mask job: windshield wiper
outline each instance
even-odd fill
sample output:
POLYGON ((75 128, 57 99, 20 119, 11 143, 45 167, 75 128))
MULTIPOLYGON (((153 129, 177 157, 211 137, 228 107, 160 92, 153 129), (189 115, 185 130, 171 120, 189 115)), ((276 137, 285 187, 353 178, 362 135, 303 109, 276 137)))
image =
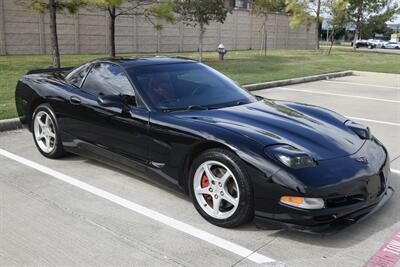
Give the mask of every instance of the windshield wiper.
POLYGON ((246 101, 235 101, 233 102, 225 103, 223 104, 210 106, 209 109, 217 109, 230 107, 234 106, 245 105, 250 103, 246 101))
POLYGON ((209 108, 205 106, 197 105, 191 105, 187 107, 186 110, 208 110, 209 108))
POLYGON ((238 101, 237 100, 236 105, 244 105, 249 103, 250 102, 242 101, 238 101))
POLYGON ((165 112, 182 111, 199 110, 208 110, 209 108, 205 106, 197 105, 191 105, 186 107, 182 107, 168 108, 163 109, 161 110, 165 112))

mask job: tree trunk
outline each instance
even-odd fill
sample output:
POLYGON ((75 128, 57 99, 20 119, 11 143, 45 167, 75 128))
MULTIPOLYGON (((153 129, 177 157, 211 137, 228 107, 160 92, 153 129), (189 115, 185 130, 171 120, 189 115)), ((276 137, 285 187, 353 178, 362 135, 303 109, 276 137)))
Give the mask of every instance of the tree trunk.
POLYGON ((361 25, 361 20, 363 8, 363 6, 360 6, 358 10, 357 17, 355 33, 353 41, 353 46, 352 50, 355 51, 356 51, 356 42, 359 38, 360 31, 361 25))
POLYGON ((321 4, 321 0, 317 0, 316 20, 315 37, 316 47, 315 45, 316 50, 318 50, 320 49, 320 45, 319 41, 320 37, 320 20, 321 4))
POLYGON ((51 37, 50 40, 52 59, 52 64, 54 68, 60 68, 60 58, 58 42, 57 28, 56 13, 57 12, 56 7, 56 0, 49 0, 50 23, 49 25, 50 27, 50 33, 51 37))
POLYGON ((335 39, 334 38, 335 31, 336 30, 332 29, 330 37, 330 41, 331 41, 330 47, 328 53, 329 56, 331 53, 331 52, 333 45, 335 39))
POLYGON ((109 55, 110 57, 114 57, 116 56, 115 37, 115 26, 116 14, 116 10, 115 6, 110 6, 108 7, 109 15, 109 55))
POLYGON ((199 51, 200 57, 199 61, 202 62, 203 58, 203 41, 205 30, 204 25, 202 24, 200 24, 200 28, 199 41, 199 51))
POLYGON ((356 42, 358 39, 358 34, 359 36, 358 29, 356 29, 355 32, 353 42, 352 51, 356 51, 356 42))

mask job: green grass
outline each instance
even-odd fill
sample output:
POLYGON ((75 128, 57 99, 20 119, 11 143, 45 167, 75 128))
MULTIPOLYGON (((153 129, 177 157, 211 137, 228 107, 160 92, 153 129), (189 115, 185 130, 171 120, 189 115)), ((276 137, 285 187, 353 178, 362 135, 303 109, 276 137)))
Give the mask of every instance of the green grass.
MULTIPOLYGON (((241 84, 247 84, 292 78, 339 71, 352 70, 392 73, 400 73, 400 57, 396 55, 391 55, 374 53, 352 52, 348 49, 344 49, 336 48, 329 57, 325 51, 299 51, 295 50, 291 51, 284 50, 276 51, 269 51, 267 56, 260 56, 258 52, 254 51, 229 51, 224 62, 218 62, 216 52, 205 53, 205 58, 204 62, 222 72, 229 77, 237 81, 241 84)), ((51 61, 50 56, 36 55, 26 55, 22 56, 0 56, 0 119, 11 118, 17 116, 14 103, 14 91, 17 80, 29 70, 34 69, 50 67, 51 61)), ((63 66, 76 66, 89 60, 106 56, 104 55, 63 55, 61 59, 63 66)), ((197 53, 183 53, 179 56, 198 58, 197 53)), ((162 54, 176 56, 179 54, 162 54)), ((128 54, 131 55, 140 55, 138 54, 128 54)))

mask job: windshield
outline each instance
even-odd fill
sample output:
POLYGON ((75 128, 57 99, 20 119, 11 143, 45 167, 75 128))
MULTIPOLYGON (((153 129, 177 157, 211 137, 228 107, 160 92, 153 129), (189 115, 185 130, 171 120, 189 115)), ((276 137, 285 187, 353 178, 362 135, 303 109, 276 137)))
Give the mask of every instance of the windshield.
POLYGON ((255 97, 239 87, 232 81, 223 75, 212 69, 204 65, 197 63, 183 63, 179 64, 171 64, 144 66, 128 69, 129 74, 136 84, 158 110, 165 111, 218 108, 249 103, 256 101, 255 97))

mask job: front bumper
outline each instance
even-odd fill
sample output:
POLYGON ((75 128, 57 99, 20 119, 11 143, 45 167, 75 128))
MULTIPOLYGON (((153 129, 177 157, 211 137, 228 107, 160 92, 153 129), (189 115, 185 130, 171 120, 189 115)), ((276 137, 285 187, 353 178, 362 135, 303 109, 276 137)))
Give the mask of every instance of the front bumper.
POLYGON ((359 151, 351 156, 324 161, 320 161, 316 167, 292 171, 284 170, 278 171, 265 182, 261 182, 261 178, 256 180, 255 193, 255 225, 261 228, 285 228, 315 233, 333 233, 364 219, 382 207, 395 192, 390 185, 390 160, 386 150, 379 141, 373 139, 367 141, 359 151), (309 210, 292 207, 279 202, 282 195, 323 198, 327 207, 319 210, 309 210), (357 161, 360 157, 368 159, 367 163, 357 161))
POLYGON ((256 212, 254 222, 258 228, 269 228, 267 229, 275 228, 295 230, 303 232, 319 234, 333 234, 365 219, 377 211, 386 204, 386 203, 392 196, 394 192, 393 187, 388 187, 386 191, 382 195, 377 202, 371 205, 367 205, 366 207, 348 207, 340 209, 326 210, 323 213, 319 212, 310 212, 308 214, 303 216, 302 220, 314 220, 317 218, 333 218, 328 222, 324 222, 311 225, 305 225, 289 223, 284 223, 286 222, 271 219, 264 217, 262 213, 256 212), (340 217, 337 215, 340 214, 340 217))

